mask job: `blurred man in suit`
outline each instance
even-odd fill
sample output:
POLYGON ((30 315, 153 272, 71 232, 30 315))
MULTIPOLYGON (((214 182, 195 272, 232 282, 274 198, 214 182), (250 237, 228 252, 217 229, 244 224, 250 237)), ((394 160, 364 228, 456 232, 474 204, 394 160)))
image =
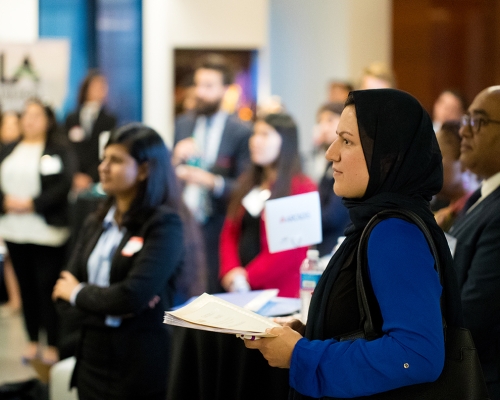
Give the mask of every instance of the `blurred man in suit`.
POLYGON ((481 91, 476 97, 463 117, 460 131, 461 141, 461 152, 460 159, 463 165, 483 179, 481 187, 472 194, 464 209, 466 213, 455 222, 449 233, 457 239, 456 251, 454 258, 458 281, 460 287, 465 327, 471 330, 479 354, 491 399, 500 399, 500 86, 494 86, 481 91))
POLYGON ((212 293, 222 291, 218 280, 219 264, 218 250, 220 234, 227 209, 228 198, 235 180, 247 166, 249 162, 248 140, 252 129, 236 117, 221 110, 222 101, 227 88, 232 82, 232 75, 225 58, 215 54, 210 54, 201 60, 196 67, 194 77, 196 104, 194 109, 176 119, 173 159, 177 175, 184 184, 184 200, 200 224, 204 233, 206 258, 208 270, 208 291, 212 293))

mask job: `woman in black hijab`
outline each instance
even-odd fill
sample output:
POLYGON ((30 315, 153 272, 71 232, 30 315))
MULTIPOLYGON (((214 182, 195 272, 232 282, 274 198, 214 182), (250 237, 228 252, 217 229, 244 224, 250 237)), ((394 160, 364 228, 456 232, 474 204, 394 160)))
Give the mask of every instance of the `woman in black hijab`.
POLYGON ((297 321, 288 326, 272 329, 277 338, 245 341, 246 347, 259 349, 272 366, 290 368, 291 399, 334 397, 351 398, 385 392, 403 386, 437 380, 444 366, 444 342, 440 298, 442 290, 428 243, 417 226, 403 219, 391 218, 380 221, 370 233, 367 248, 367 271, 381 315, 380 328, 382 335, 375 340, 336 340, 361 327, 356 290, 356 253, 362 231, 372 217, 382 210, 406 210, 414 212, 424 221, 433 238, 445 276, 447 305, 445 315, 449 325, 459 326, 461 315, 450 253, 442 230, 437 225, 428 205, 431 197, 441 189, 443 178, 441 156, 429 116, 416 99, 404 92, 392 89, 352 91, 344 107, 337 132, 338 136, 326 153, 327 159, 333 162, 334 190, 348 208, 352 223, 346 230, 346 239, 332 258, 313 294, 306 328, 297 321))

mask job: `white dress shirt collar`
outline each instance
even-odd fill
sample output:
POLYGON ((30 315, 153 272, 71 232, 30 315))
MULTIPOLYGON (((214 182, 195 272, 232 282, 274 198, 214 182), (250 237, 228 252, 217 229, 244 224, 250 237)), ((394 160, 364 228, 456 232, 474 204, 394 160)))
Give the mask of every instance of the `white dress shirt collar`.
POLYGON ((500 172, 497 172, 497 173, 487 179, 483 180, 481 188, 481 199, 483 199, 489 195, 497 189, 500 185, 500 172))

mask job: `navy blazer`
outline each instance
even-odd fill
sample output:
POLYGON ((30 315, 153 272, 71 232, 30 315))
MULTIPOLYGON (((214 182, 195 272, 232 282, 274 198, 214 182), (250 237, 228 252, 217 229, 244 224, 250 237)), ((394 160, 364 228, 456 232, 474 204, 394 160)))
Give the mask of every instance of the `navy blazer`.
MULTIPOLYGON (((90 138, 77 142, 71 142, 76 154, 78 162, 78 172, 81 172, 91 176, 94 182, 99 182, 98 167, 100 162, 99 155, 99 137, 102 131, 111 131, 116 125, 116 117, 108 112, 104 107, 102 107, 93 125, 90 138)), ((76 111, 68 115, 65 122, 65 126, 66 134, 69 134, 69 132, 72 128, 80 126, 80 116, 81 106, 76 111)))
MULTIPOLYGON (((39 196, 33 199, 34 203, 35 212, 42 215, 48 224, 54 226, 63 227, 68 225, 68 194, 71 188, 73 175, 75 171, 75 157, 73 152, 65 140, 61 138, 51 138, 47 140, 42 156, 58 157, 62 163, 62 168, 59 172, 51 174, 43 174, 40 171, 41 188, 41 192, 39 196)), ((2 148, 0 152, 0 166, 8 155, 10 155, 14 149, 21 141, 17 141, 2 148)), ((0 187, 0 213, 6 212, 3 207, 4 195, 0 187)))
MULTIPOLYGON (((228 117, 223 131, 216 161, 210 171, 215 174, 222 176, 225 182, 223 195, 218 198, 212 195, 211 198, 213 216, 217 215, 225 217, 229 196, 234 186, 236 179, 250 164, 248 141, 251 133, 251 127, 240 120, 233 114, 228 117)), ((181 140, 187 138, 192 137, 196 121, 196 115, 193 113, 187 113, 176 119, 175 126, 175 134, 174 145, 181 140)))
MULTIPOLYGON (((81 316, 89 316, 82 321, 94 326, 103 327, 107 315, 131 315, 135 317, 123 319, 122 327, 132 326, 142 330, 146 327, 158 328, 158 321, 162 322, 163 312, 172 306, 175 287, 174 282, 183 258, 183 237, 181 220, 178 214, 168 207, 162 205, 141 225, 127 230, 113 257, 110 270, 110 286, 104 288, 93 285, 85 286, 79 293, 76 299, 76 309, 83 313, 81 316), (142 238, 144 246, 133 255, 122 255, 123 249, 132 236, 142 238), (147 304, 155 295, 160 296, 160 301, 153 310, 147 304)), ((72 273, 80 282, 88 282, 87 266, 88 260, 103 231, 102 222, 92 213, 85 223, 66 269, 72 273)))
POLYGON ((456 221, 449 233, 457 239, 457 243, 454 261, 461 297, 465 327, 471 331, 483 367, 483 371, 487 382, 492 382, 500 380, 500 230, 500 186, 468 213, 456 221))

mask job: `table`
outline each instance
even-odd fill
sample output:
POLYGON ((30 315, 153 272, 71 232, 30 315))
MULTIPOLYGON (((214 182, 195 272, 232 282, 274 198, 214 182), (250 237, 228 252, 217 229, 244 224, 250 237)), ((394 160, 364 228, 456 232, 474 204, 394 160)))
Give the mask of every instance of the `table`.
POLYGON ((241 340, 232 335, 204 331, 178 327, 172 327, 172 353, 168 385, 167 400, 267 400, 286 400, 288 396, 288 382, 289 374, 288 369, 282 369, 270 367, 259 351, 247 349, 241 340))

